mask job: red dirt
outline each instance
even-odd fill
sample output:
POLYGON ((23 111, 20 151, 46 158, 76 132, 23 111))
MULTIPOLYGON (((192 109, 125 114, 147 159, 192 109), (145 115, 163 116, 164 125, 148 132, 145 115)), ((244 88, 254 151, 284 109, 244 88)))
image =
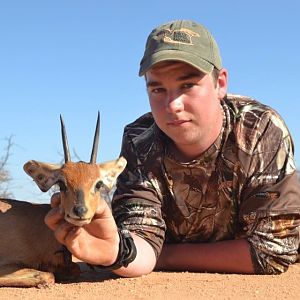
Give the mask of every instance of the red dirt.
POLYGON ((80 263, 82 273, 79 279, 73 282, 65 283, 57 283, 48 287, 38 288, 0 288, 0 299, 6 300, 21 299, 35 300, 38 299, 44 300, 63 299, 116 299, 120 300, 153 299, 163 300, 172 299, 241 299, 300 299, 300 264, 293 265, 287 272, 281 275, 248 275, 193 273, 187 272, 178 273, 164 272, 154 272, 148 275, 137 278, 120 278, 109 272, 92 270, 84 264, 80 263))

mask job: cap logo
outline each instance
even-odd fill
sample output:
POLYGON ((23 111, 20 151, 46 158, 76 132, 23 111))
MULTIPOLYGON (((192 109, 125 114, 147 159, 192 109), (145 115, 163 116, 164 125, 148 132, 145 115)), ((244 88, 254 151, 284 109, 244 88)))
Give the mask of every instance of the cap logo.
POLYGON ((190 45, 194 45, 192 41, 192 37, 199 37, 199 34, 189 29, 183 28, 176 30, 165 29, 158 32, 157 37, 161 37, 164 42, 166 43, 179 44, 190 45))

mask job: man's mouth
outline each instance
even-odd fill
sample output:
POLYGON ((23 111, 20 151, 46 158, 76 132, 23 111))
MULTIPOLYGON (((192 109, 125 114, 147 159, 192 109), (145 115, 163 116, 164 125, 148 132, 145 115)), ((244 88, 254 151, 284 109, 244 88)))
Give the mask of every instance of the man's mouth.
POLYGON ((167 125, 172 126, 179 126, 186 123, 190 122, 190 120, 174 120, 167 122, 167 125))

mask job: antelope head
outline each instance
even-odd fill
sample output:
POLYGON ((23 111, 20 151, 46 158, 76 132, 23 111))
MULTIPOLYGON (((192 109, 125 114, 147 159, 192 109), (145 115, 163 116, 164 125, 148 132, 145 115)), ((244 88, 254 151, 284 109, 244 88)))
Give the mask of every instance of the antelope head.
POLYGON ((65 213, 65 220, 77 226, 82 226, 89 223, 92 219, 98 206, 107 196, 108 192, 112 189, 117 178, 126 166, 126 162, 125 158, 121 157, 119 159, 99 164, 96 163, 99 139, 99 112, 98 115, 95 133, 92 152, 90 162, 88 163, 81 161, 72 163, 70 155, 66 132, 62 117, 60 117, 61 123, 61 129, 65 163, 62 165, 51 164, 30 160, 24 165, 24 169, 27 174, 32 177, 42 192, 47 192, 53 185, 58 184, 61 196, 61 205, 65 213))

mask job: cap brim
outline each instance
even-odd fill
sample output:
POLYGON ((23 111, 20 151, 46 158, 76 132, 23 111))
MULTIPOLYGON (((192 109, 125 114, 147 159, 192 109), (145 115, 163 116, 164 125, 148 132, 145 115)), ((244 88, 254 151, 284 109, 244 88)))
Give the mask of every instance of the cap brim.
POLYGON ((162 50, 155 53, 149 58, 148 58, 141 62, 141 64, 139 72, 139 76, 142 76, 157 63, 170 60, 171 61, 178 61, 186 63, 192 66, 206 74, 210 74, 214 68, 212 64, 198 56, 196 56, 193 54, 178 50, 162 50))

